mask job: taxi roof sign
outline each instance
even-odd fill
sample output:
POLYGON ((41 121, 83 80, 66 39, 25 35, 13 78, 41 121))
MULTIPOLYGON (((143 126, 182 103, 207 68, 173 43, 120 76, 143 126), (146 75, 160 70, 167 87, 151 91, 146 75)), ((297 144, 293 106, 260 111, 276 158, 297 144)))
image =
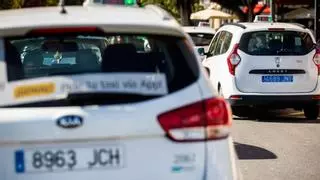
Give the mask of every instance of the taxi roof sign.
POLYGON ((101 4, 119 5, 130 6, 132 6, 137 5, 137 1, 135 0, 87 0, 82 4, 85 5, 101 4))
POLYGON ((273 22, 272 17, 271 15, 259 15, 255 16, 254 22, 273 22))

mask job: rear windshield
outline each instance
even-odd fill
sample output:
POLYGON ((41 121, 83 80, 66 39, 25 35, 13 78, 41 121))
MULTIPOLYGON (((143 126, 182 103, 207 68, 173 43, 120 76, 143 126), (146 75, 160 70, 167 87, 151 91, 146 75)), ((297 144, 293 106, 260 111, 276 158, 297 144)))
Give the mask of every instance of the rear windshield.
POLYGON ((189 33, 189 34, 191 37, 193 41, 196 46, 209 46, 210 43, 214 35, 214 34, 198 33, 189 33))
POLYGON ((250 55, 305 55, 314 49, 314 43, 312 39, 308 33, 292 31, 260 31, 256 32, 251 32, 245 33, 242 37, 240 41, 240 50, 241 50, 250 55))
POLYGON ((195 82, 199 74, 196 62, 184 40, 176 37, 145 35, 130 35, 114 34, 110 35, 78 34, 56 36, 52 35, 45 36, 19 37, 5 39, 5 52, 7 64, 8 82, 13 81, 43 77, 65 76, 83 74, 105 73, 109 75, 113 73, 141 73, 164 74, 166 79, 167 87, 169 93, 179 90, 195 82))

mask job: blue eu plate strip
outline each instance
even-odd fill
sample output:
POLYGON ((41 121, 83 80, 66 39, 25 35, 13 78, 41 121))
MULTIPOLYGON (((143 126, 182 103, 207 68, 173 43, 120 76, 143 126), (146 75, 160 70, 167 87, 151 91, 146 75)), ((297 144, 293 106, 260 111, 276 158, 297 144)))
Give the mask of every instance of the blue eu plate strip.
POLYGON ((262 82, 293 82, 293 76, 262 76, 262 82))
POLYGON ((15 152, 15 167, 16 173, 24 173, 25 171, 24 157, 24 153, 23 150, 19 150, 15 152))

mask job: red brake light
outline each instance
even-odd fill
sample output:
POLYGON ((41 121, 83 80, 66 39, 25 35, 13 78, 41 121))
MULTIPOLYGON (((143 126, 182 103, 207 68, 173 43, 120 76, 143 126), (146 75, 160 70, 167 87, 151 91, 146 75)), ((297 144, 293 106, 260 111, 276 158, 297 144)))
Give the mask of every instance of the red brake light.
POLYGON ((189 141, 201 141, 224 138, 228 136, 230 132, 230 128, 232 120, 231 111, 229 106, 224 99, 216 98, 206 100, 193 104, 159 115, 158 118, 160 124, 171 140, 182 142, 189 141))
POLYGON ((241 100, 243 98, 239 95, 232 95, 228 98, 230 99, 235 100, 241 100))
POLYGON ((318 50, 317 49, 316 53, 313 58, 313 61, 317 67, 318 71, 318 75, 320 75, 320 51, 318 50))
POLYGON ((33 30, 29 33, 34 34, 38 34, 36 35, 43 34, 53 34, 70 33, 91 33, 99 31, 97 27, 68 27, 62 28, 62 27, 60 28, 42 28, 33 30))
POLYGON ((268 28, 269 31, 285 31, 285 28, 268 28))
POLYGON ((320 100, 320 95, 314 95, 312 98, 312 99, 319 100, 320 100))
POLYGON ((237 52, 239 48, 239 44, 235 44, 231 53, 228 57, 227 60, 228 65, 230 74, 233 75, 235 75, 235 70, 238 64, 240 63, 241 59, 237 52))

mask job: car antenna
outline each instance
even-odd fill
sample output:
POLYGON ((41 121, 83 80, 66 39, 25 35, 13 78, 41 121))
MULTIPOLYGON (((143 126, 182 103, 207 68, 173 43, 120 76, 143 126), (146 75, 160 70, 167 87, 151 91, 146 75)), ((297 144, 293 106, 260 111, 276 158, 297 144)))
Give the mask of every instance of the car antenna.
POLYGON ((59 0, 59 5, 61 8, 61 9, 60 13, 63 14, 67 14, 67 12, 65 8, 65 0, 59 0))

